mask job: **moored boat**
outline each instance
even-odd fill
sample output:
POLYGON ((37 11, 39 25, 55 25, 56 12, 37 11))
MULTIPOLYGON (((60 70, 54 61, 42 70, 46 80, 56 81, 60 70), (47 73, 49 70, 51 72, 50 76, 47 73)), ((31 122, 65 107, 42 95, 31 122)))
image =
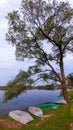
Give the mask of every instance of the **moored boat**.
POLYGON ((43 111, 38 107, 34 106, 30 106, 28 109, 29 112, 34 115, 39 117, 43 117, 43 111))
POLYGON ((47 104, 43 103, 45 104, 39 104, 38 107, 42 109, 48 108, 51 109, 55 109, 59 107, 60 105, 52 103, 45 103, 47 104))
POLYGON ((13 119, 23 124, 26 124, 31 121, 34 120, 32 116, 28 113, 23 111, 18 110, 14 110, 14 111, 9 112, 9 116, 13 119))

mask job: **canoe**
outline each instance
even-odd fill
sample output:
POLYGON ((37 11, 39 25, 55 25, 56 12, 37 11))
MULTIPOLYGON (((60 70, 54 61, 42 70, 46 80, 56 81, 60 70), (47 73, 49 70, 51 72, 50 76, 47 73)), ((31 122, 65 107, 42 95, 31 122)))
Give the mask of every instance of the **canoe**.
POLYGON ((57 97, 53 99, 52 102, 52 103, 61 104, 67 104, 66 100, 62 97, 57 97))
POLYGON ((51 102, 58 104, 67 104, 66 100, 54 100, 51 102))
POLYGON ((14 110, 14 111, 9 112, 9 116, 15 120, 23 124, 26 124, 31 121, 34 120, 30 114, 26 112, 18 110, 14 110))
POLYGON ((38 107, 34 106, 30 106, 28 109, 29 112, 34 115, 39 117, 43 117, 43 113, 41 109, 38 107))
POLYGON ((52 99, 54 100, 64 100, 64 97, 56 97, 54 98, 52 99))
POLYGON ((42 109, 48 108, 51 109, 55 109, 59 107, 60 105, 52 103, 48 104, 50 103, 44 104, 46 103, 42 104, 39 104, 38 107, 42 109))

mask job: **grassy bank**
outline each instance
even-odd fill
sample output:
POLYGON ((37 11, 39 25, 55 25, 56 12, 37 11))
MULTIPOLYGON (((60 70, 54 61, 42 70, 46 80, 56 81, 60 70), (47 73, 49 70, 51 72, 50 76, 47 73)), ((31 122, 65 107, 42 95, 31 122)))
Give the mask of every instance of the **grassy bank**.
MULTIPOLYGON (((21 130, 73 130, 73 128, 70 127, 73 127, 73 102, 72 100, 69 104, 65 105, 61 105, 59 108, 55 109, 43 109, 44 115, 46 115, 42 118, 34 117, 34 121, 31 122, 26 125, 17 126, 19 127, 17 128, 13 128, 13 124, 12 127, 8 128, 7 127, 9 126, 3 126, 0 122, 0 129, 3 130, 16 130, 14 129, 21 130)), ((17 122, 13 120, 9 117, 1 117, 0 119, 4 119, 5 122, 10 122, 8 123, 13 122, 15 125, 17 122)), ((70 95, 73 100, 73 91, 72 91, 68 93, 70 94, 70 95)))

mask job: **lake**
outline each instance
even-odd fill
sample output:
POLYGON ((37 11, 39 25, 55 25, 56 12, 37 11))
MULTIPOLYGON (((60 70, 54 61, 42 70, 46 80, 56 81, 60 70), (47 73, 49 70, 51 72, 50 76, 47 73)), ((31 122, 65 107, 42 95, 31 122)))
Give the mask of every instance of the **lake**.
POLYGON ((36 89, 32 90, 27 90, 27 91, 20 94, 17 98, 12 98, 14 99, 7 101, 9 102, 3 103, 3 99, 5 91, 1 90, 0 91, 0 116, 4 116, 8 115, 9 111, 16 110, 16 109, 23 110, 27 109, 28 107, 32 105, 36 105, 42 103, 50 101, 55 97, 59 96, 61 92, 61 90, 41 90, 36 89))

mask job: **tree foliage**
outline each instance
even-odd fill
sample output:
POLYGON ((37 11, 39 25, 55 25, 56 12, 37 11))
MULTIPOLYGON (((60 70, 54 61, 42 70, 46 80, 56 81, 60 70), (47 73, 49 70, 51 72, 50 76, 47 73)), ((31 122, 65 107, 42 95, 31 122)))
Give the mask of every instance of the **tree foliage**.
POLYGON ((68 83, 72 88, 73 86, 73 73, 69 73, 71 74, 68 74, 67 79, 68 83))
POLYGON ((28 85, 33 83, 33 81, 30 77, 30 74, 24 71, 20 70, 19 74, 16 75, 18 76, 14 77, 16 78, 8 82, 5 88, 6 91, 5 92, 4 101, 7 101, 13 98, 14 97, 16 97, 24 91, 26 92, 27 89, 31 89, 31 86, 28 87, 28 85))
MULTIPOLYGON (((58 2, 54 0, 52 2, 50 1, 47 2, 46 0, 35 0, 37 1, 31 0, 22 0, 21 7, 19 10, 20 11, 15 11, 8 13, 7 20, 8 18, 8 31, 6 35, 6 37, 7 41, 16 47, 16 56, 17 60, 25 60, 26 58, 33 59, 35 62, 36 63, 32 66, 30 66, 27 73, 29 73, 32 79, 34 79, 33 83, 41 79, 47 81, 47 82, 51 79, 53 82, 54 80, 60 82, 63 87, 62 88, 64 91, 66 88, 66 81, 64 69, 64 58, 68 53, 72 53, 73 49, 73 27, 72 23, 73 17, 73 10, 70 6, 68 2, 58 2)), ((63 94, 66 95, 68 93, 64 94, 66 93, 63 94)), ((65 100, 67 97, 65 96, 65 100)))

